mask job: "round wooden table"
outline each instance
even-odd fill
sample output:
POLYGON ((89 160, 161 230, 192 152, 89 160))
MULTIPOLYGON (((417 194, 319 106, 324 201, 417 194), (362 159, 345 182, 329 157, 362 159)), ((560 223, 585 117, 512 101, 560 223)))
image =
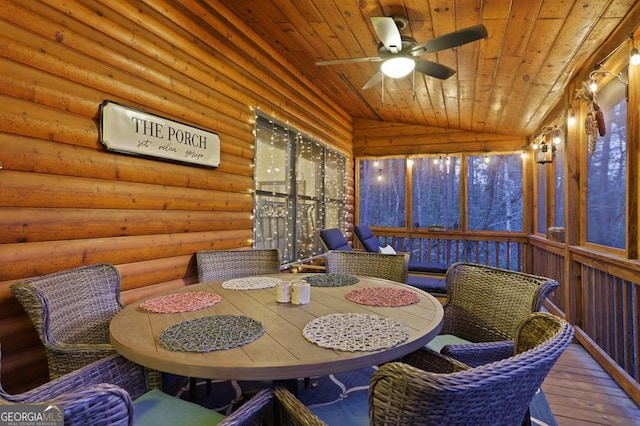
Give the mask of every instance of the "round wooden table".
MULTIPOLYGON (((158 295, 185 292, 203 291, 216 293, 222 296, 222 301, 211 307, 190 312, 168 314, 147 312, 139 308, 144 299, 123 308, 112 320, 110 326, 111 343, 118 352, 130 360, 155 370, 191 377, 236 380, 284 380, 325 375, 353 370, 395 360, 423 346, 438 334, 442 324, 443 312, 441 303, 431 295, 416 288, 385 280, 358 276, 360 281, 353 285, 338 287, 311 287, 311 302, 305 305, 283 304, 275 301, 275 288, 255 290, 230 290, 222 287, 222 281, 192 285, 158 295), (399 321, 409 328, 409 338, 395 347, 371 352, 352 352, 323 348, 307 340, 302 333, 303 327, 313 319, 335 313, 377 314, 399 321), (183 321, 213 315, 243 315, 261 322, 265 330, 263 335, 254 341, 240 347, 203 353, 166 350, 158 341, 158 336, 169 326, 183 321), (420 295, 420 302, 400 307, 376 307, 354 303, 344 298, 347 292, 359 287, 387 287, 412 290, 420 295)), ((304 274, 279 274, 278 278, 285 280, 301 279, 304 274)))

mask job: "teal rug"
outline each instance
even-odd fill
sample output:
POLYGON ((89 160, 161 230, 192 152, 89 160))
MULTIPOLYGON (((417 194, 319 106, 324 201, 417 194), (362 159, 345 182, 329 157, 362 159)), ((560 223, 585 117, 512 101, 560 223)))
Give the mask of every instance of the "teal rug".
MULTIPOLYGON (((330 426, 343 426, 345 417, 353 421, 354 417, 361 418, 360 424, 368 424, 367 396, 369 380, 377 367, 372 367, 333 375, 311 378, 306 388, 303 380, 298 380, 298 398, 307 406, 324 419, 329 421, 330 426)), ((210 393, 206 394, 206 380, 198 380, 197 385, 195 402, 206 407, 227 415, 246 400, 247 396, 253 394, 262 388, 272 386, 272 382, 212 381, 210 393)), ((530 406, 531 424, 539 426, 557 426, 547 400, 543 393, 540 389, 530 406)), ((164 387, 166 392, 177 396, 186 400, 190 400, 188 380, 181 376, 164 375, 164 387)))

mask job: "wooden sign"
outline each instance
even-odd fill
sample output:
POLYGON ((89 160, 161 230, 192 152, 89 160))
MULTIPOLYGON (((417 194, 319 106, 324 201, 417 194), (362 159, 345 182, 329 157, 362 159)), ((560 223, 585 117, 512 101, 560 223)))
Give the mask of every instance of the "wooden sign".
POLYGON ((218 167, 220 162, 220 140, 217 134, 141 111, 129 108, 106 100, 101 106, 101 112, 100 141, 108 150, 181 162, 213 167, 218 167))

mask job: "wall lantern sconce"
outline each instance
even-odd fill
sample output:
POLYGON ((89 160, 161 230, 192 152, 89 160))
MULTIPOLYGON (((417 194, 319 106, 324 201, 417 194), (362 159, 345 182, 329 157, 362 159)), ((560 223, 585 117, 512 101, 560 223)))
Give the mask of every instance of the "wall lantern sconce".
POLYGON ((555 158, 557 149, 556 146, 562 141, 561 133, 557 126, 544 126, 540 134, 539 134, 533 139, 541 141, 533 144, 533 148, 537 150, 535 157, 537 163, 542 164, 552 163, 555 158), (551 135, 551 143, 547 142, 548 135, 551 135))

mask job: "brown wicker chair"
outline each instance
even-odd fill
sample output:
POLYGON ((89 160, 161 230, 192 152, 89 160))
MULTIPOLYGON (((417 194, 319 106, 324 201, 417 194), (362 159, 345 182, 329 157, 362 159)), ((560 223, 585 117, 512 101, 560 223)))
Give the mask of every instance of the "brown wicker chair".
POLYGON ((548 278, 487 266, 468 263, 454 263, 449 269, 447 275, 447 298, 444 304, 443 326, 439 335, 427 346, 471 366, 477 366, 510 356, 513 352, 513 344, 517 325, 529 314, 540 310, 544 300, 551 291, 558 287, 558 282, 548 278), (487 351, 478 343, 502 342, 491 346, 494 352, 487 351), (446 344, 451 340, 464 343, 446 344), (478 349, 476 354, 474 348, 478 349))
POLYGON ((272 389, 263 389, 238 409, 226 418, 205 408, 162 393, 158 390, 148 391, 144 368, 118 355, 111 355, 21 394, 8 395, 0 385, 0 405, 35 404, 57 405, 63 412, 65 426, 110 425, 180 424, 186 426, 212 418, 216 421, 223 420, 217 425, 224 426, 259 426, 273 398, 272 389), (174 419, 164 418, 168 423, 157 423, 156 413, 151 419, 145 416, 153 410, 179 418, 174 419))
POLYGON ((366 276, 385 279, 401 283, 406 283, 407 277, 409 254, 385 254, 362 252, 330 251, 326 255, 326 273, 342 273, 366 276))
POLYGON ((198 278, 200 282, 206 282, 224 279, 238 278, 243 277, 262 274, 278 274, 280 271, 280 264, 279 253, 277 249, 265 249, 263 250, 224 250, 198 251, 196 255, 198 271, 198 278))
POLYGON ((115 352, 110 343, 109 334, 109 324, 113 316, 123 307, 120 297, 120 276, 118 271, 112 264, 102 263, 76 268, 18 282, 10 287, 12 293, 22 305, 33 323, 46 350, 50 379, 56 378, 115 352))
MULTIPOLYGON (((415 352, 406 359, 406 363, 394 362, 383 365, 374 374, 370 383, 368 400, 369 418, 370 425, 418 425, 437 424, 458 425, 481 424, 520 425, 527 420, 528 408, 542 382, 560 355, 573 340, 574 328, 563 320, 548 313, 532 313, 517 326, 515 346, 520 352, 500 361, 472 368, 442 354, 426 349, 415 352)), ((281 425, 322 425, 326 424, 292 395, 282 388, 277 388, 275 392, 279 409, 281 425)))

